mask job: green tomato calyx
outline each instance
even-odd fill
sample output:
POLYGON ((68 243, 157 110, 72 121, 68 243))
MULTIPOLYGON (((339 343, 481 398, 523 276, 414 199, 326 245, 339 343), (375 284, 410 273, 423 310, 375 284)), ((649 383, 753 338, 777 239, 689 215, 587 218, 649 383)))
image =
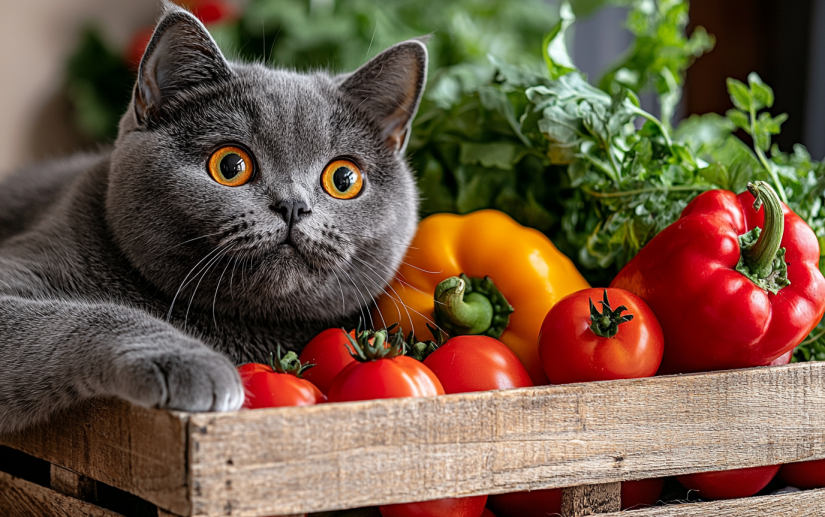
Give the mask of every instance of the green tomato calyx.
POLYGON ((354 339, 345 329, 343 329, 349 343, 345 344, 350 354, 356 361, 363 362, 375 361, 381 359, 391 359, 398 356, 404 355, 406 348, 405 339, 399 327, 399 332, 390 333, 398 324, 394 324, 387 328, 376 331, 368 330, 361 330, 360 323, 354 339))
POLYGON ((590 329, 598 336, 608 338, 613 338, 618 332, 620 324, 631 321, 634 316, 629 314, 623 315, 621 313, 628 310, 626 306, 622 305, 613 310, 610 305, 606 289, 605 288, 603 296, 603 301, 599 301, 604 310, 600 313, 594 304, 591 297, 589 299, 591 324, 590 329))
POLYGON ((300 378, 304 371, 315 366, 315 364, 302 364, 299 359, 297 354, 291 350, 284 355, 282 355, 282 350, 280 344, 277 347, 277 356, 270 352, 269 364, 274 372, 290 374, 300 378))

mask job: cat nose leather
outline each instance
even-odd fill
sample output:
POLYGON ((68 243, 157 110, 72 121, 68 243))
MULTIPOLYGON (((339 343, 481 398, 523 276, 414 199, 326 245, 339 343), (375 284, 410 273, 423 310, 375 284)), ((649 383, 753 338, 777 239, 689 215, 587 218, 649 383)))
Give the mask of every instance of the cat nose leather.
POLYGON ((306 203, 302 201, 290 200, 282 200, 270 205, 270 209, 280 214, 288 226, 290 227, 300 219, 311 213, 310 209, 306 203))

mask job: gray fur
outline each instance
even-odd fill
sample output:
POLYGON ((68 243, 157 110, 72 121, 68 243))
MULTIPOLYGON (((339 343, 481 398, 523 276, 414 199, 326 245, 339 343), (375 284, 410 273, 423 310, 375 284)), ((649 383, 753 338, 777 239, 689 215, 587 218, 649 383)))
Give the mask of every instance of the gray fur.
POLYGON ((297 351, 321 329, 358 319, 391 278, 413 235, 417 219, 417 192, 402 153, 426 78, 426 49, 419 40, 395 45, 352 74, 335 77, 322 72, 307 75, 226 61, 201 24, 185 11, 167 4, 141 67, 133 101, 122 120, 119 136, 112 150, 19 171, 0 184, 0 433, 19 430, 89 397, 116 396, 142 405, 197 411, 238 409, 244 396, 234 364, 264 358, 278 345, 297 351), (259 169, 255 180, 235 189, 218 184, 206 173, 206 161, 216 146, 238 142, 252 151, 259 169), (359 163, 365 177, 362 194, 350 200, 336 200, 323 191, 320 179, 325 164, 342 155, 359 163), (282 201, 304 202, 312 211, 289 227, 273 205, 282 201))

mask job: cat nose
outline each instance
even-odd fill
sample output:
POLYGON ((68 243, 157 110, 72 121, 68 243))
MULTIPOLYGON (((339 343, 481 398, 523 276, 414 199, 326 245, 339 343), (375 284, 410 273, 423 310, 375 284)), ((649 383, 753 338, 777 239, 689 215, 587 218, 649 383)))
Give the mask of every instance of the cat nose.
POLYGON ((270 205, 270 209, 280 214, 288 226, 290 227, 300 219, 311 213, 311 210, 305 202, 293 200, 282 200, 270 205))

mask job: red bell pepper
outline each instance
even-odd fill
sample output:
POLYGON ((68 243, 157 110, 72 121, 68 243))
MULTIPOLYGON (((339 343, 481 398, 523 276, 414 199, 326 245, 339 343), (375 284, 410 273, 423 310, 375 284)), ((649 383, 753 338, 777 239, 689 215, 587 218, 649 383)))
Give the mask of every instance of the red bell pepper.
POLYGON ((729 191, 715 190, 702 193, 687 206, 678 220, 654 237, 620 272, 610 285, 635 293, 648 304, 661 324, 665 339, 665 351, 659 373, 684 373, 767 365, 799 344, 820 320, 825 312, 825 280, 818 268, 819 244, 811 228, 781 202, 768 183, 759 181, 748 185, 748 192, 737 195, 729 191))

